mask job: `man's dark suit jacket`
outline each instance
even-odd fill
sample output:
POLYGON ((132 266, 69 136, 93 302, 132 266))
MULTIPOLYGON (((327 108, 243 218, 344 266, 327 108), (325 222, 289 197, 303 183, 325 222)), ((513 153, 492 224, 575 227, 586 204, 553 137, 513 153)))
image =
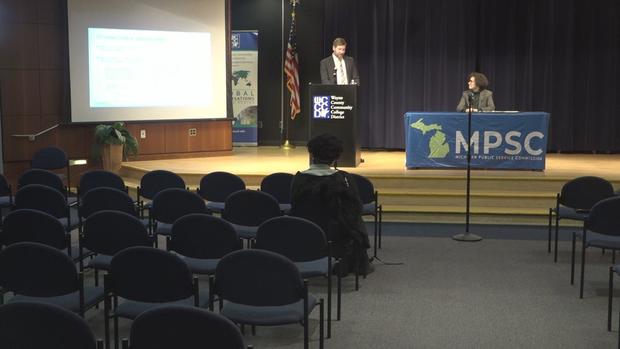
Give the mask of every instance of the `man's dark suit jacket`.
MULTIPOLYGON (((321 83, 324 84, 337 84, 337 78, 334 74, 335 70, 335 65, 333 55, 332 55, 320 61, 321 83)), ((358 86, 360 84, 359 79, 359 74, 355 62, 353 58, 348 56, 344 56, 344 61, 346 68, 347 77, 349 84, 353 79, 358 86)))
MULTIPOLYGON (((493 95, 491 91, 487 89, 480 91, 479 99, 477 105, 474 105, 473 108, 479 111, 494 111, 495 107, 492 95, 493 95)), ((469 89, 463 92, 460 102, 457 107, 457 111, 462 112, 466 110, 469 104, 468 99, 471 92, 469 89)))

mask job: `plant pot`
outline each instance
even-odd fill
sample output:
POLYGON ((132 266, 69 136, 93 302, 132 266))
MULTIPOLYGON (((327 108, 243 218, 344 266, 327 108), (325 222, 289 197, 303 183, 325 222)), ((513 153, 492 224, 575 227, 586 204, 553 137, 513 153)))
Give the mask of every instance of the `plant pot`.
POLYGON ((117 173, 120 170, 123 157, 123 144, 107 144, 102 147, 102 161, 104 170, 105 170, 117 173))

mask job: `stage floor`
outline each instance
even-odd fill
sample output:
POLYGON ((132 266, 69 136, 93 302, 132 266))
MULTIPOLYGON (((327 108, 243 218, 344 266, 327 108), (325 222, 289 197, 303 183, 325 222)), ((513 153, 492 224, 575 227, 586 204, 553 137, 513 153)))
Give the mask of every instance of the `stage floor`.
MULTIPOLYGON (((308 168, 308 155, 305 147, 300 147, 290 150, 285 150, 278 147, 234 147, 232 155, 196 158, 138 161, 125 162, 124 166, 147 171, 158 169, 166 169, 179 174, 204 174, 215 171, 225 171, 241 175, 263 175, 275 172, 285 172, 292 173, 308 168)), ((620 154, 547 154, 545 171, 472 170, 472 176, 531 177, 572 178, 585 175, 599 176, 612 181, 620 181, 620 154)), ((436 169, 406 169, 405 164, 405 151, 362 151, 362 158, 366 161, 356 168, 343 168, 344 170, 369 176, 464 176, 464 171, 459 169, 454 170, 436 169)))

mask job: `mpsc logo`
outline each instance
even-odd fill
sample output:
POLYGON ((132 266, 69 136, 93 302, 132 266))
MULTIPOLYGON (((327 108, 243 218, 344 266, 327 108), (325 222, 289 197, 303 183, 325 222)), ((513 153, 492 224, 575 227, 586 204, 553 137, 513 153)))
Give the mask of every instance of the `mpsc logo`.
POLYGON ((313 103, 313 118, 322 119, 331 119, 331 115, 330 110, 331 109, 330 96, 314 96, 313 103))
POLYGON ((231 44, 233 49, 241 48, 240 47, 240 34, 234 34, 234 32, 231 36, 231 44))

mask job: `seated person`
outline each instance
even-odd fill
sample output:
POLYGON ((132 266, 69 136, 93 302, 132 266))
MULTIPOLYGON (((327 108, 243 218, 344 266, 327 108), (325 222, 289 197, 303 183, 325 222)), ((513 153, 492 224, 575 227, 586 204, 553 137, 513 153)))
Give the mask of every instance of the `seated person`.
POLYGON ((484 74, 476 72, 469 73, 468 90, 464 91, 457 107, 457 112, 466 112, 470 106, 470 98, 471 100, 471 112, 480 112, 495 111, 495 106, 493 100, 492 91, 487 90, 489 83, 487 78, 484 74))
POLYGON ((359 271, 365 275, 369 270, 369 262, 367 250, 370 246, 367 232, 361 217, 362 206, 355 180, 346 172, 332 167, 343 151, 342 142, 333 135, 323 134, 311 139, 307 145, 311 160, 310 168, 295 175, 292 182, 291 191, 291 215, 305 218, 319 225, 324 231, 328 240, 332 242, 332 256, 341 258, 340 266, 335 271, 342 276, 355 271, 355 267, 359 264, 359 271))

